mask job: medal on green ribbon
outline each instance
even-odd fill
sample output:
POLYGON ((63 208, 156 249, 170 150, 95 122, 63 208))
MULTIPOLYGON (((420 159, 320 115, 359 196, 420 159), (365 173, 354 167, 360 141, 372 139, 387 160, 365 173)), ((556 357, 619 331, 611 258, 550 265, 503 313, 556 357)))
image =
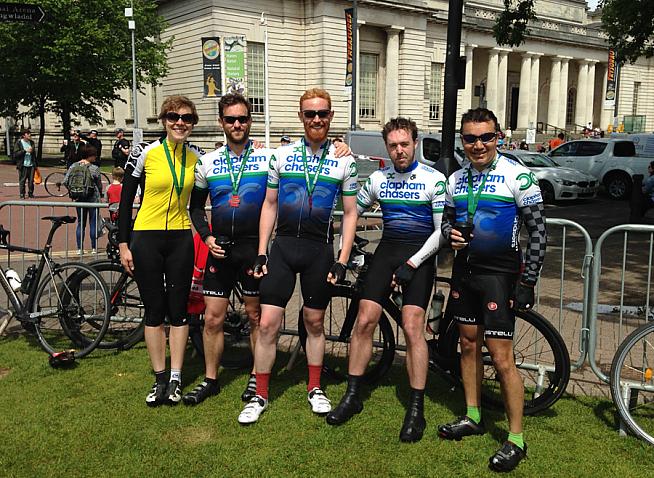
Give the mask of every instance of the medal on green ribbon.
POLYGON ((468 222, 472 223, 478 204, 481 195, 484 189, 486 180, 490 172, 494 170, 497 162, 497 156, 493 161, 487 173, 483 175, 479 188, 476 194, 473 193, 474 188, 472 178, 472 172, 471 174, 472 164, 467 171, 468 186, 467 195, 467 202, 468 222))
POLYGON ((251 151, 249 140, 245 147, 245 153, 240 165, 239 170, 236 176, 234 175, 233 166, 230 153, 229 146, 225 146, 225 158, 228 165, 228 169, 230 177, 232 189, 232 194, 229 200, 229 204, 231 207, 238 208, 240 204, 240 198, 238 194, 239 185, 245 169, 245 167, 251 151))
POLYGON ((180 176, 179 181, 178 180, 171 154, 169 149, 167 145, 167 141, 165 138, 163 141, 163 146, 169 167, 171 171, 172 178, 174 187, 176 192, 179 200, 181 196, 183 188, 185 175, 186 157, 186 151, 185 144, 182 144, 181 172, 180 176))
POLYGON ((312 210, 313 199, 312 198, 323 164, 330 146, 330 142, 329 140, 326 142, 316 170, 313 176, 313 180, 312 181, 309 175, 305 141, 303 139, 302 144, 302 156, 304 168, 305 180, 307 187, 309 207, 310 211, 312 210))

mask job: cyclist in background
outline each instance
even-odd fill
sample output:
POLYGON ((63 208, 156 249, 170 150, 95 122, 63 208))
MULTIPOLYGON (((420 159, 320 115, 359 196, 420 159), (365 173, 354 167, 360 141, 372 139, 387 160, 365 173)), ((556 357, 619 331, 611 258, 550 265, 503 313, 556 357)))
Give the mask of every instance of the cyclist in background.
POLYGON ((356 200, 358 174, 354 158, 350 155, 339 158, 334 155, 335 149, 327 137, 333 114, 329 92, 315 87, 306 91, 300 99, 300 110, 298 115, 304 126, 305 136, 293 144, 279 147, 270 166, 267 191, 260 218, 258 256, 253 266, 255 277, 263 277, 260 285, 261 317, 259 335, 255 351, 256 395, 246 405, 238 418, 239 424, 255 423, 268 405, 268 386, 276 352, 277 335, 281 325, 285 308, 294 290, 296 274, 300 274, 304 308, 304 322, 308 333, 306 349, 309 369, 308 400, 314 413, 325 414, 331 410, 331 404, 321 387, 321 373, 325 342, 323 322, 325 310, 331 296, 330 283, 334 284, 345 277, 345 264, 348 260, 354 237, 357 219, 356 200), (344 216, 341 225, 343 243, 338 262, 334 262, 332 216, 338 194, 342 196, 344 216), (277 220, 276 236, 268 258, 268 243, 277 220))
POLYGON ((444 175, 430 167, 419 163, 415 158, 418 130, 414 121, 400 117, 389 120, 381 132, 392 164, 373 173, 359 192, 357 198, 357 208, 360 215, 376 202, 380 204, 383 216, 383 232, 381 241, 375 252, 363 285, 356 324, 353 331, 349 356, 348 389, 337 407, 326 416, 327 424, 340 425, 364 409, 360 394, 364 372, 371 358, 374 331, 380 319, 383 303, 396 285, 402 286, 402 325, 407 345, 407 369, 411 390, 409 405, 400 434, 400 441, 415 442, 422 438, 426 424, 424 416, 424 396, 428 367, 428 350, 424 335, 424 319, 432 288, 435 269, 434 254, 443 242, 440 226, 443 211, 446 180, 444 175))
POLYGON ((495 471, 511 471, 527 454, 522 427, 524 396, 523 382, 515 366, 512 341, 516 319, 511 308, 528 309, 534 305, 534 287, 538 279, 546 249, 545 215, 537 179, 526 167, 497 153, 498 123, 492 111, 478 107, 463 114, 460 132, 468 164, 448 178, 445 209, 442 225, 443 234, 457 252, 453 265, 452 284, 448 305, 459 325, 461 349, 461 371, 467 409, 466 414, 447 424, 439 426, 439 437, 457 440, 469 435, 485 434, 480 405, 482 372, 481 347, 485 343, 499 377, 509 424, 509 439, 489 460, 489 467, 495 471), (519 243, 519 231, 524 221, 529 235, 524 267, 521 272, 522 260, 519 243))

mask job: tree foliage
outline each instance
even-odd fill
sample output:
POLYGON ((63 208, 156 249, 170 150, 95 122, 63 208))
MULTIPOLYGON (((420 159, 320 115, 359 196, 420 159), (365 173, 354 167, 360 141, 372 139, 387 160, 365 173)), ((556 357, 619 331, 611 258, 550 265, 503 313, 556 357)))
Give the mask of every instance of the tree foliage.
POLYGON ((601 16, 603 29, 609 36, 608 42, 609 46, 615 49, 617 58, 621 61, 635 62, 639 56, 652 57, 654 54, 654 0, 603 0, 602 5, 602 12, 601 16))
POLYGON ((505 9, 497 18, 493 30, 496 40, 499 45, 507 45, 515 47, 519 46, 525 41, 525 37, 529 34, 528 23, 536 18, 534 11, 534 0, 504 0, 505 9))
MULTIPOLYGON (((30 116, 42 116, 47 111, 53 111, 61 116, 65 135, 68 131, 71 117, 78 115, 90 121, 99 122, 102 118, 102 109, 106 109, 118 98, 118 90, 132 86, 131 37, 123 9, 130 6, 130 0, 19 0, 39 4, 47 14, 42 23, 0 23, 0 49, 3 53, 3 67, 0 71, 0 115, 15 115, 19 105, 29 108, 30 116)), ((155 0, 134 0, 135 40, 138 85, 155 84, 167 72, 166 53, 172 41, 161 42, 157 39, 166 26, 158 12, 155 0)))

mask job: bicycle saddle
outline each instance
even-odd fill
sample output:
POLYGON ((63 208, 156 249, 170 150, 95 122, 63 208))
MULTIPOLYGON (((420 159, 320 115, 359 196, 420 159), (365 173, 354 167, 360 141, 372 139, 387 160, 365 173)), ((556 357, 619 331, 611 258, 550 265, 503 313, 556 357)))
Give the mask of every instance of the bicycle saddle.
POLYGON ((370 241, 355 234, 354 243, 358 248, 362 249, 366 247, 369 243, 370 241))
POLYGON ((42 220, 49 220, 53 222, 54 223, 65 224, 74 223, 77 219, 76 217, 70 216, 47 216, 42 218, 42 220))

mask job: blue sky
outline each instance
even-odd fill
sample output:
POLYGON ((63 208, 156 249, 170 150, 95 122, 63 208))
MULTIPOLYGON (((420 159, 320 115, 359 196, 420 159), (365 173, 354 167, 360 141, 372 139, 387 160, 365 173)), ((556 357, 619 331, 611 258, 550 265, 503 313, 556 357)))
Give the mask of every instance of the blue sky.
POLYGON ((589 5, 590 9, 591 10, 595 10, 597 6, 599 0, 587 0, 587 4, 589 5))

